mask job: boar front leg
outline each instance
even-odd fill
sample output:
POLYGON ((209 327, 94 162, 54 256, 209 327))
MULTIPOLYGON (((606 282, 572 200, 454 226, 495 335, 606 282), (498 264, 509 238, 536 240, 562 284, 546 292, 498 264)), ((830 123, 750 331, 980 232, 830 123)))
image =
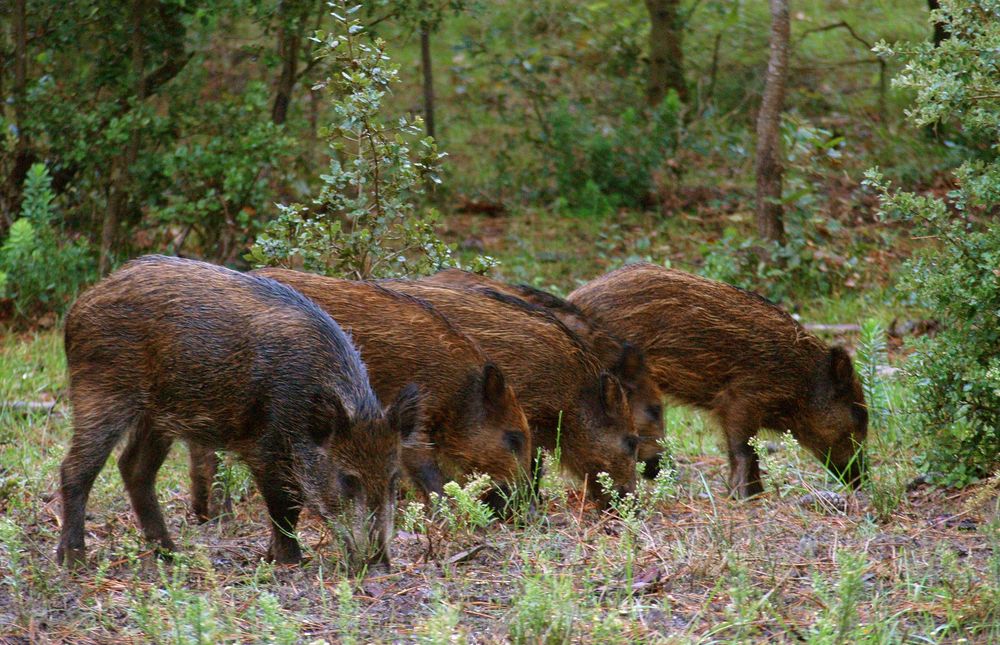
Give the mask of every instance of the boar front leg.
POLYGON ((756 435, 760 424, 738 404, 723 409, 719 415, 722 427, 726 435, 730 471, 729 478, 730 496, 745 499, 764 492, 761 480, 758 456, 749 443, 750 438, 756 435))
POLYGON ((301 550, 295 531, 301 508, 297 485, 292 477, 291 463, 273 461, 269 463, 253 463, 251 469, 256 483, 265 501, 271 525, 272 537, 267 554, 267 559, 278 564, 298 564, 302 558, 301 550))

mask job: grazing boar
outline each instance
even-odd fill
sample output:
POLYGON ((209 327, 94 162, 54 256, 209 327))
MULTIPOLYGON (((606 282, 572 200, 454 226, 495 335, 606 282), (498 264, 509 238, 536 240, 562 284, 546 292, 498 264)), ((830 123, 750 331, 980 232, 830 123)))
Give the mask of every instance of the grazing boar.
POLYGON ((676 401, 710 411, 725 431, 730 465, 730 486, 734 496, 747 497, 762 492, 758 460, 748 441, 761 428, 788 431, 846 483, 859 486, 863 472, 862 444, 867 434, 867 411, 860 383, 848 354, 840 347, 829 347, 803 329, 790 315, 757 294, 715 281, 650 264, 635 264, 613 271, 578 288, 567 299, 585 313, 644 350, 652 373, 663 392, 676 401))
POLYGON ((640 442, 637 457, 644 464, 643 475, 648 478, 655 478, 658 472, 662 449, 659 442, 664 436, 662 393, 653 379, 645 361, 644 352, 636 346, 621 339, 589 318, 577 307, 553 294, 525 285, 509 285, 478 274, 457 269, 446 269, 418 281, 428 283, 476 290, 487 295, 498 293, 516 297, 547 310, 586 342, 597 356, 603 367, 619 379, 626 392, 640 442))
POLYGON ((84 530, 85 507, 92 484, 117 442, 128 436, 118 464, 131 504, 146 538, 164 552, 174 550, 155 492, 155 477, 175 438, 208 450, 232 450, 246 462, 267 505, 273 534, 267 556, 280 563, 298 562, 302 555, 294 531, 302 504, 337 526, 351 564, 388 562, 402 442, 424 440, 418 386, 404 386, 392 405, 383 411, 359 355, 339 326, 319 307, 289 287, 263 277, 245 275, 205 263, 161 256, 148 256, 129 263, 81 295, 66 318, 65 339, 74 422, 73 440, 61 467, 62 530, 56 559, 71 565, 85 559, 84 530))
POLYGON ((594 481, 600 471, 610 474, 619 494, 634 490, 636 454, 638 442, 625 394, 617 378, 601 368, 598 359, 579 338, 557 320, 516 298, 494 298, 473 291, 411 281, 383 281, 387 287, 430 302, 459 328, 473 338, 507 375, 528 418, 534 444, 554 451, 560 445, 562 467, 585 481, 589 494, 603 504, 608 501, 594 481))
MULTIPOLYGON (((527 419, 501 369, 489 360, 479 346, 425 301, 370 283, 349 281, 284 269, 262 269, 251 273, 287 284, 312 300, 339 323, 359 349, 373 387, 382 400, 392 400, 409 381, 419 385, 424 394, 424 416, 430 442, 431 467, 427 467, 426 446, 406 446, 403 451, 404 470, 423 492, 443 494, 441 478, 459 480, 474 473, 486 474, 503 489, 530 473, 531 447, 527 419)), ((207 487, 203 482, 193 487, 205 497, 195 500, 195 509, 207 507, 207 487)), ((489 500, 499 505, 504 495, 495 493, 489 500)), ((205 478, 210 484, 213 468, 205 478)))

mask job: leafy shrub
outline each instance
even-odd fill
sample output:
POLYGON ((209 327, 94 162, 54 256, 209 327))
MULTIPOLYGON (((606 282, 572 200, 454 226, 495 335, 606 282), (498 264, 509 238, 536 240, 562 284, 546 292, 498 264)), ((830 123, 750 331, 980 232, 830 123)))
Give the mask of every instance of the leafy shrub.
POLYGON ((799 294, 830 296, 858 281, 862 255, 854 238, 844 239, 844 228, 836 219, 825 214, 822 202, 827 199, 825 181, 840 158, 843 139, 794 115, 782 123, 782 135, 787 158, 785 202, 785 241, 781 243, 761 239, 732 227, 727 227, 719 240, 701 245, 705 262, 702 272, 706 276, 759 292, 776 301, 787 300, 799 294))
MULTIPOLYGON (((437 237, 434 228, 439 216, 432 211, 421 211, 416 204, 426 185, 440 182, 437 165, 442 156, 432 138, 420 138, 421 120, 402 117, 391 121, 382 117, 382 100, 398 80, 398 67, 389 61, 382 39, 368 40, 361 22, 353 17, 362 6, 338 2, 331 13, 338 28, 336 33, 317 32, 318 57, 329 59, 333 70, 327 80, 316 85, 331 93, 334 122, 323 130, 333 153, 328 172, 321 176, 324 187, 309 207, 299 203, 279 206, 280 215, 269 224, 246 258, 258 265, 293 265, 299 263, 308 271, 359 279, 425 273, 456 264, 452 248, 437 237)), ((480 259, 472 268, 484 270, 493 264, 491 258, 480 259)))
POLYGON ((85 242, 62 239, 54 224, 56 216, 51 178, 44 164, 38 163, 30 168, 25 180, 21 216, 12 225, 7 238, 0 249, 0 296, 13 304, 15 319, 22 322, 50 311, 61 314, 82 285, 93 275, 92 257, 85 242))
POLYGON ((570 206, 588 208, 598 215, 617 206, 641 206, 648 199, 653 183, 653 174, 672 154, 676 146, 676 135, 681 105, 676 93, 671 92, 650 115, 629 107, 616 118, 603 118, 584 103, 557 102, 546 116, 546 132, 551 153, 558 193, 566 198, 570 206))
POLYGON ((952 36, 935 48, 928 43, 892 46, 881 43, 875 48, 882 56, 902 55, 908 62, 893 84, 916 90, 915 107, 907 114, 916 125, 923 126, 948 118, 958 118, 968 138, 977 138, 992 151, 983 158, 967 161, 955 171, 957 187, 944 199, 892 189, 876 168, 867 173, 866 184, 881 195, 881 216, 904 222, 914 234, 934 238, 939 243, 916 254, 902 270, 901 287, 941 321, 941 331, 934 337, 918 338, 909 344, 916 351, 906 367, 913 386, 914 429, 923 446, 922 466, 928 471, 941 473, 946 484, 964 484, 987 474, 1000 463, 1000 289, 1000 230, 992 223, 1000 197, 1000 168, 995 145, 1000 138, 1000 77, 995 73, 1000 42, 1000 3, 996 0, 954 0, 944 3, 935 18, 943 22, 952 36))
POLYGON ((159 200, 162 204, 151 209, 154 219, 165 226, 184 227, 194 233, 182 239, 198 242, 203 254, 224 263, 231 260, 255 238, 261 227, 259 214, 270 205, 275 174, 281 179, 283 161, 289 157, 293 142, 283 129, 265 117, 268 107, 268 87, 263 82, 250 82, 242 95, 231 96, 199 106, 192 114, 184 115, 183 125, 198 133, 184 140, 158 159, 158 172, 169 179, 159 200), (213 124, 225 124, 224 128, 212 129, 213 124))

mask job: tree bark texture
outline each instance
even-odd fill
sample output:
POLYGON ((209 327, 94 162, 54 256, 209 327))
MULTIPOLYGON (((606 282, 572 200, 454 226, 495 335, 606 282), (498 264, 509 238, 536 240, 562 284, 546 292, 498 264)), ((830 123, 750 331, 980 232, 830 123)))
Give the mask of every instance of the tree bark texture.
POLYGON ((281 2, 279 6, 279 19, 281 23, 278 30, 277 53, 282 62, 272 112, 272 122, 277 125, 285 123, 291 102, 294 86, 297 80, 303 26, 306 20, 301 16, 292 16, 288 2, 281 2))
POLYGON ((688 92, 684 77, 684 65, 682 45, 683 29, 679 13, 680 0, 645 0, 650 19, 649 43, 650 47, 650 65, 647 83, 647 99, 650 106, 658 106, 670 89, 674 89, 682 101, 688 101, 688 92))
POLYGON ((781 159, 780 124, 786 86, 790 27, 788 0, 770 0, 771 16, 770 53, 762 102, 757 122, 757 147, 755 163, 756 185, 756 219, 758 234, 763 239, 782 242, 784 238, 782 195, 783 164, 781 159))
MULTIPOLYGON (((123 155, 116 160, 112 169, 107 208, 102 226, 100 254, 98 270, 100 275, 104 275, 111 269, 111 261, 118 235, 118 229, 122 214, 128 204, 128 194, 131 188, 132 167, 137 160, 141 133, 141 124, 134 122, 131 129, 130 138, 123 155)), ((133 0, 131 7, 130 25, 131 31, 130 44, 135 108, 142 102, 146 95, 147 80, 144 76, 145 63, 142 24, 145 12, 144 0, 133 0)))
POLYGON ((424 118, 427 135, 431 137, 436 137, 435 116, 435 100, 430 35, 430 28, 424 23, 421 27, 420 37, 423 84, 424 118))

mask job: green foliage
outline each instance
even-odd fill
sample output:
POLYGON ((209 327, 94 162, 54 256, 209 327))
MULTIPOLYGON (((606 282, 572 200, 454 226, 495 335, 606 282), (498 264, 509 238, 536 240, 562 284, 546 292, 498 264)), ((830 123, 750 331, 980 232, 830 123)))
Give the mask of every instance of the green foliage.
POLYGON ((511 642, 516 644, 527 643, 567 643, 571 641, 575 625, 581 611, 574 593, 575 578, 568 575, 543 571, 526 578, 524 585, 513 607, 509 623, 509 635, 511 642))
POLYGON ((57 215, 54 206, 55 196, 51 186, 51 178, 44 164, 33 164, 25 180, 21 217, 12 224, 7 238, 0 249, 0 297, 11 300, 16 320, 23 322, 49 311, 61 314, 82 285, 93 275, 93 265, 88 246, 84 242, 64 239, 53 225, 57 215))
POLYGON ((807 640, 810 643, 835 645, 858 642, 862 632, 857 609, 865 591, 865 570, 868 564, 866 554, 839 549, 834 555, 838 566, 838 576, 834 585, 817 574, 814 575, 814 585, 817 596, 821 601, 824 608, 807 640))
MULTIPOLYGON (((316 86, 329 92, 334 120, 323 132, 333 152, 328 172, 321 176, 324 185, 309 207, 299 203, 279 207, 280 215, 268 225, 247 257, 257 265, 287 265, 299 263, 309 271, 361 279, 424 273, 456 265, 451 247, 440 240, 433 229, 439 218, 435 212, 421 212, 416 204, 426 185, 440 183, 438 162, 444 155, 438 151, 432 138, 420 138, 421 124, 419 119, 386 120, 381 113, 383 99, 398 80, 398 67, 389 60, 382 39, 369 41, 356 14, 361 6, 340 2, 332 13, 337 29, 334 33, 316 32, 317 56, 331 63, 331 75, 316 86)), ((484 270, 493 264, 490 258, 481 258, 473 269, 484 270)))
POLYGON ((602 118, 585 103, 570 104, 567 100, 559 101, 545 116, 545 130, 558 193, 572 207, 582 207, 595 215, 605 215, 617 206, 640 207, 648 201, 653 185, 653 175, 673 153, 676 147, 681 105, 675 92, 671 92, 651 114, 629 107, 613 118, 602 118))
POLYGON ((843 154, 844 138, 835 136, 831 131, 813 125, 803 119, 792 116, 783 121, 782 134, 787 163, 783 201, 785 208, 785 242, 779 243, 760 239, 731 226, 725 228, 720 238, 702 245, 702 254, 706 258, 701 272, 708 277, 759 292, 776 301, 790 300, 801 294, 831 296, 858 282, 863 251, 851 235, 844 235, 843 225, 824 211, 826 179, 835 170, 843 154))
MULTIPOLYGON (((270 208, 271 185, 281 176, 282 160, 290 156, 293 141, 283 128, 272 123, 266 116, 268 109, 268 88, 263 82, 249 82, 242 95, 228 96, 178 117, 182 124, 198 132, 159 157, 160 172, 170 179, 157 204, 151 211, 155 221, 164 226, 188 227, 193 231, 203 253, 227 261, 254 239, 261 223, 260 213, 270 208), (227 123, 226 131, 201 132, 206 124, 227 123)), ((182 249, 176 247, 169 250, 176 253, 182 249)))
POLYGON ((922 126, 947 118, 957 119, 968 137, 981 141, 984 148, 980 158, 967 161, 955 171, 957 188, 944 199, 893 189, 876 168, 866 174, 866 184, 880 195, 882 217, 904 223, 914 234, 936 239, 936 244, 916 254, 903 268, 900 287, 942 322, 937 336, 920 338, 910 343, 915 351, 907 366, 913 385, 914 429, 924 446, 923 468, 942 474, 946 483, 963 484, 990 473, 1000 462, 1000 359, 996 350, 1000 342, 1000 229, 992 225, 996 204, 1000 202, 1000 165, 995 144, 1000 138, 1000 77, 995 73, 1000 45, 1000 3, 995 0, 946 0, 936 17, 944 22, 952 36, 935 49, 929 43, 889 46, 882 42, 875 48, 882 56, 903 56, 908 63, 894 84, 916 91, 915 107, 907 113, 914 123, 922 126))
POLYGON ((470 480, 463 486, 456 482, 450 481, 444 484, 444 497, 440 497, 435 494, 431 496, 435 515, 441 517, 451 532, 465 532, 488 526, 495 518, 489 506, 481 501, 482 496, 492 487, 492 481, 488 475, 481 475, 470 480))

